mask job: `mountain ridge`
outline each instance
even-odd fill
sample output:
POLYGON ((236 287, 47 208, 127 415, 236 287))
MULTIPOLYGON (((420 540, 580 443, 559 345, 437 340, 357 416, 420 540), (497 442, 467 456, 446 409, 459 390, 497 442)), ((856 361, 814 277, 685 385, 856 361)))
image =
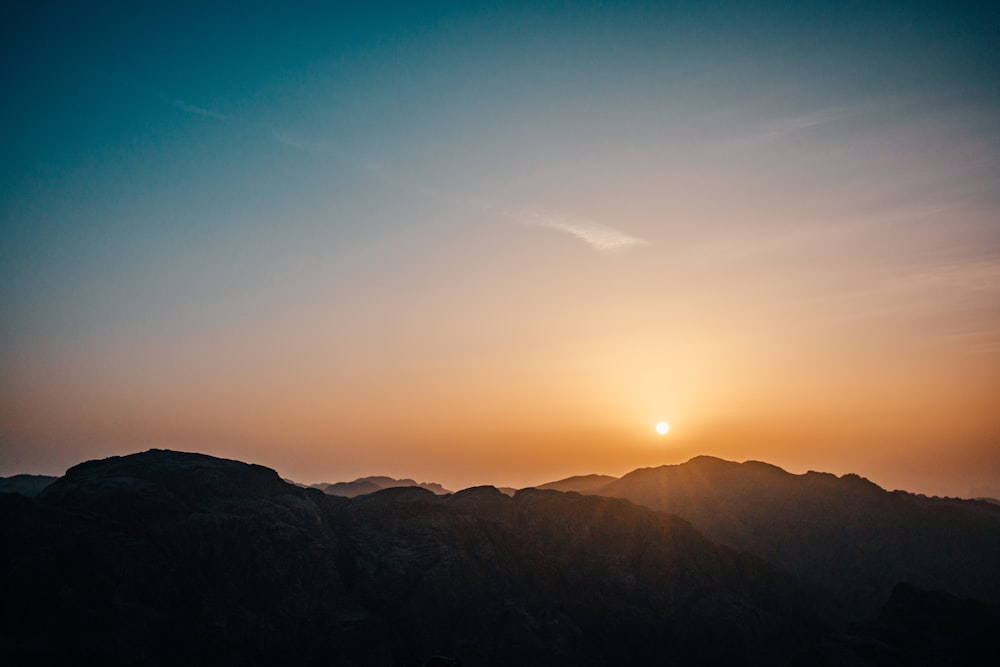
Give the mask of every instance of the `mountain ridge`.
POLYGON ((453 492, 434 482, 418 482, 409 478, 398 479, 387 476, 376 475, 359 478, 349 482, 318 483, 310 485, 310 488, 316 488, 330 495, 350 497, 371 493, 388 488, 403 487, 417 487, 424 488, 438 495, 448 494, 453 492))
POLYGON ((989 586, 996 572, 994 545, 996 535, 981 533, 980 520, 991 528, 1000 510, 985 503, 950 502, 883 490, 860 477, 812 473, 796 476, 761 461, 741 464, 706 457, 693 464, 638 470, 607 485, 611 490, 640 496, 646 502, 670 500, 687 514, 664 511, 627 498, 538 488, 521 489, 510 496, 490 485, 439 495, 418 486, 400 486, 346 499, 289 483, 264 466, 192 453, 153 450, 76 465, 34 498, 0 493, 0 582, 12 603, 0 608, 0 640, 15 663, 100 662, 104 664, 330 664, 385 666, 430 664, 431 656, 449 656, 465 665, 747 664, 898 664, 898 658, 932 647, 942 664, 980 664, 983 652, 996 657, 997 607, 989 586), (875 507, 875 527, 890 538, 874 541, 863 509, 875 507), (886 590, 884 577, 872 576, 872 564, 899 578, 886 590), (921 581, 928 570, 954 570, 958 575, 921 581), (986 605, 961 587, 979 581, 986 605), (858 524, 847 537, 853 548, 844 554, 840 529, 858 524), (737 542, 751 535, 747 548, 722 542, 713 532, 737 542), (906 521, 915 517, 932 526, 928 532, 906 521), (936 621, 959 613, 958 625, 936 621), (773 512, 763 525, 754 512, 773 512), (929 537, 937 537, 931 549, 919 547, 929 537), (939 593, 920 585, 942 583, 939 593), (805 513, 812 526, 796 523, 805 513))
POLYGON ((562 491, 574 491, 583 493, 595 491, 618 479, 618 478, 608 475, 596 474, 588 474, 586 475, 577 475, 559 480, 538 485, 533 488, 544 489, 550 489, 562 491))
POLYGON ((32 497, 36 496, 49 485, 59 478, 55 476, 27 474, 18 474, 8 477, 0 477, 0 493, 14 493, 28 497, 32 497))
POLYGON ((739 463, 702 455, 682 464, 637 469, 597 491, 602 495, 626 498, 639 504, 686 518, 713 541, 754 553, 794 574, 805 583, 827 590, 845 606, 847 616, 873 616, 896 582, 906 581, 925 588, 949 590, 962 596, 982 596, 1000 603, 1000 508, 979 501, 928 497, 901 491, 887 491, 857 474, 834 475, 812 471, 797 475, 767 463, 751 461, 739 463))
POLYGON ((474 487, 441 497, 421 487, 395 487, 350 499, 291 485, 263 466, 193 454, 157 450, 77 465, 35 499, 0 494, 0 527, 7 550, 0 554, 0 582, 18 604, 0 609, 0 638, 16 662, 98 660, 108 665, 140 661, 155 664, 327 664, 334 654, 346 665, 418 665, 432 655, 455 655, 463 664, 612 665, 625 660, 693 664, 706 656, 721 664, 790 657, 822 632, 823 623, 810 608, 806 594, 789 575, 754 556, 713 544, 684 520, 618 499, 528 488, 509 497, 494 487, 474 487))

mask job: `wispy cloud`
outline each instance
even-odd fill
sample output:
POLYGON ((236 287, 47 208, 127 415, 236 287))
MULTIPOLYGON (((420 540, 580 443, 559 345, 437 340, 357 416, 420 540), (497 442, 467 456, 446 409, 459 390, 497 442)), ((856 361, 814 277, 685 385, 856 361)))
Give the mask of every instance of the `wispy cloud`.
POLYGON ((273 140, 283 145, 306 153, 317 154, 329 154, 336 151, 336 147, 332 142, 305 137, 300 134, 277 128, 266 128, 269 135, 273 140))
POLYGON ((361 163, 362 168, 367 172, 380 180, 396 189, 411 193, 421 198, 442 203, 449 206, 471 210, 494 217, 511 218, 514 214, 479 198, 467 196, 428 187, 398 177, 386 170, 380 163, 369 159, 361 163))
POLYGON ((336 147, 331 142, 309 138, 300 134, 266 124, 248 120, 235 115, 224 113, 171 96, 153 87, 103 72, 97 72, 101 77, 116 84, 121 85, 155 99, 186 114, 208 118, 227 123, 232 123, 262 134, 277 143, 302 152, 313 154, 329 154, 336 152, 336 147))
POLYGON ((886 289, 894 291, 917 291, 925 293, 933 289, 946 290, 950 293, 970 292, 993 295, 1000 293, 1000 265, 994 259, 981 259, 975 258, 927 268, 896 276, 886 282, 886 289))
POLYGON ((200 106, 192 104, 178 98, 171 96, 156 88, 101 71, 95 73, 100 77, 115 84, 125 87, 156 99, 184 113, 206 117, 228 122, 233 121, 240 121, 237 117, 225 114, 200 106))
POLYGON ((519 224, 550 229, 566 233, 582 241, 598 252, 606 254, 616 254, 637 246, 646 245, 647 241, 627 234, 615 228, 590 219, 537 209, 507 209, 479 198, 456 194, 415 184, 392 175, 379 164, 370 160, 363 163, 365 170, 396 188, 410 192, 420 197, 519 224))
POLYGON ((151 91, 158 97, 175 108, 189 114, 213 118, 217 120, 229 122, 239 120, 238 118, 185 102, 182 100, 173 98, 151 91))
MULTIPOLYGON (((646 241, 594 220, 552 212, 532 209, 520 210, 509 210, 480 199, 422 186, 394 177, 375 161, 367 160, 360 163, 360 168, 399 189, 408 191, 423 198, 477 211, 479 213, 506 219, 511 222, 546 228, 566 233, 582 241, 599 253, 616 254, 637 246, 646 245, 646 241)), ((153 97, 185 113, 248 126, 266 134, 273 141, 300 151, 315 154, 331 154, 335 152, 335 146, 329 142, 310 139, 290 131, 244 120, 239 117, 222 113, 172 97, 154 88, 102 73, 103 77, 114 82, 153 97)))
POLYGON ((850 107, 831 107, 803 114, 779 118, 766 124, 754 132, 741 138, 737 143, 748 146, 770 143, 809 130, 814 129, 845 117, 853 113, 854 109, 850 107))
POLYGON ((587 244, 596 251, 609 254, 619 253, 637 246, 646 245, 647 241, 627 234, 619 230, 594 220, 539 210, 529 210, 518 213, 516 217, 521 223, 551 229, 569 234, 587 244))

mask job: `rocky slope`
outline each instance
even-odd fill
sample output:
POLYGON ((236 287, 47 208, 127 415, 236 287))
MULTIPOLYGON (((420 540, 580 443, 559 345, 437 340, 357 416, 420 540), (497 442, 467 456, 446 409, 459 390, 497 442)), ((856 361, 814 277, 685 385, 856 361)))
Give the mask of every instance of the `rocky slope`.
POLYGON ((637 470, 598 490, 603 495, 625 498, 642 505, 684 517, 713 541, 755 554, 795 575, 801 582, 821 588, 840 607, 842 618, 873 617, 898 581, 925 588, 946 590, 956 595, 1000 603, 1000 507, 977 501, 923 497, 903 492, 888 492, 856 475, 837 476, 812 472, 797 476, 769 464, 756 462, 736 463, 710 457, 698 457, 684 464, 637 470))
POLYGON ((63 663, 226 665, 418 665, 438 654, 468 665, 735 664, 788 661, 819 635, 821 628, 811 602, 790 576, 752 556, 713 544, 683 520, 615 499, 529 489, 509 497, 488 486, 441 497, 419 488, 394 488, 348 500, 285 483, 271 469, 199 455, 157 450, 78 465, 34 499, 0 493, 0 585, 4 591, 0 636, 9 665, 63 663))
POLYGON ((895 667, 903 665, 954 667, 995 665, 1000 659, 1000 614, 997 609, 976 600, 962 599, 944 592, 922 590, 906 584, 897 584, 876 619, 853 623, 848 630, 834 635, 816 644, 796 660, 796 667, 832 667, 844 665, 863 667, 895 667))

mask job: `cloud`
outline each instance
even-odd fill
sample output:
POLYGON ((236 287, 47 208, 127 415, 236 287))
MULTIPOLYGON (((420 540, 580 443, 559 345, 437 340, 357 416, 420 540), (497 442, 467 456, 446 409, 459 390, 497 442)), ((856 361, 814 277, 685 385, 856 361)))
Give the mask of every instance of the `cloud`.
POLYGON ((331 142, 320 140, 310 139, 296 133, 281 129, 275 128, 267 128, 270 138, 283 145, 306 153, 319 154, 327 154, 336 152, 336 146, 331 142))
MULTIPOLYGON (((616 254, 633 247, 648 244, 645 240, 631 236, 610 226, 592 220, 550 212, 535 210, 510 211, 480 199, 429 188, 397 178, 389 173, 379 163, 366 159, 359 164, 360 168, 399 189, 406 190, 424 198, 472 210, 523 224, 551 229, 569 234, 584 242, 597 252, 608 254, 616 254)), ((172 97, 154 88, 107 74, 101 73, 104 78, 151 96, 185 113, 214 119, 219 121, 253 127, 267 135, 271 140, 299 151, 315 154, 332 154, 336 152, 335 146, 328 142, 306 138, 296 133, 262 124, 249 122, 236 116, 225 114, 172 97)))
POLYGON ((361 162, 361 167, 367 172, 396 189, 411 193, 421 198, 446 204, 450 206, 471 209, 487 213, 496 213, 492 209, 491 205, 486 202, 470 197, 458 195, 453 193, 426 187, 398 177, 388 171, 379 162, 369 159, 361 162))
POLYGON ((533 226, 537 226, 564 232, 579 239, 587 244, 596 251, 608 254, 618 253, 636 246, 646 245, 647 241, 627 234, 617 229, 592 220, 537 210, 528 210, 520 213, 516 216, 520 222, 533 226))
POLYGON ((831 107, 813 112, 780 118, 768 123, 758 131, 742 138, 738 143, 745 145, 757 145, 777 141, 794 134, 818 127, 852 114, 854 110, 848 107, 831 107))
POLYGON ((201 107, 187 103, 182 100, 168 97, 154 91, 155 95, 172 106, 186 113, 213 118, 219 120, 228 122, 238 120, 236 117, 223 114, 201 107))
POLYGON ((188 103, 178 98, 172 97, 160 90, 104 71, 96 71, 96 75, 117 85, 125 87, 156 99, 176 109, 188 114, 212 118, 227 122, 240 120, 236 117, 220 113, 207 108, 188 103))
POLYGON ((515 223, 551 229, 564 232, 584 242, 597 252, 608 254, 616 254, 633 247, 648 244, 645 240, 631 236, 617 229, 593 220, 547 211, 532 209, 510 210, 481 199, 430 188, 397 178, 389 173, 377 162, 370 160, 363 162, 363 169, 396 188, 410 192, 420 197, 515 223))
POLYGON ((126 79, 104 72, 97 72, 98 76, 117 84, 146 95, 186 114, 209 118, 226 123, 231 123, 261 133, 277 143, 305 153, 316 154, 330 154, 336 152, 336 146, 330 142, 308 138, 297 133, 263 123, 255 122, 233 115, 222 113, 209 108, 190 103, 182 99, 171 96, 156 88, 126 79))

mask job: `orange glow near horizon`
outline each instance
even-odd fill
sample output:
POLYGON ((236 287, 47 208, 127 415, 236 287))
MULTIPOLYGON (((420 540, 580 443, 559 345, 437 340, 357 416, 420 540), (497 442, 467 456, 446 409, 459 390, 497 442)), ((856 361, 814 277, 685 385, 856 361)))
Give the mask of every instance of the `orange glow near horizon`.
MULTIPOLYGON (((135 359, 119 356, 123 370, 133 363, 146 371, 97 385, 68 383, 33 405, 22 397, 21 422, 8 421, 7 431, 24 440, 80 438, 104 444, 110 454, 164 445, 259 461, 296 480, 312 483, 381 474, 439 482, 450 488, 486 483, 519 487, 591 472, 619 475, 635 468, 680 462, 703 452, 735 460, 762 459, 793 470, 822 469, 838 473, 857 472, 891 488, 916 483, 914 490, 956 494, 953 481, 934 486, 921 477, 920 469, 940 468, 939 441, 951 439, 963 442, 976 466, 989 459, 1000 431, 989 389, 995 385, 995 368, 976 355, 924 354, 918 366, 904 352, 879 348, 860 364, 812 355, 807 345, 788 350, 754 343, 755 356, 740 356, 734 341, 706 336, 679 355, 651 341, 593 331, 589 342, 576 346, 555 346, 434 365, 404 349, 370 367, 364 357, 353 365, 296 364, 296 356, 273 356, 267 368, 265 350, 249 347, 242 352, 259 360, 252 376, 241 353, 229 360, 216 358, 217 370, 194 385, 186 383, 185 355, 197 355, 195 348, 179 348, 150 367, 145 349, 135 359), (672 405, 671 424, 685 424, 665 441, 651 428, 662 405, 672 405), (59 421, 41 419, 45 404, 63 416, 59 421)), ((80 367, 67 376, 85 378, 95 368, 80 367)), ((775 333, 748 330, 742 336, 757 339, 775 333)), ((964 473, 974 480, 972 465, 964 473)))

